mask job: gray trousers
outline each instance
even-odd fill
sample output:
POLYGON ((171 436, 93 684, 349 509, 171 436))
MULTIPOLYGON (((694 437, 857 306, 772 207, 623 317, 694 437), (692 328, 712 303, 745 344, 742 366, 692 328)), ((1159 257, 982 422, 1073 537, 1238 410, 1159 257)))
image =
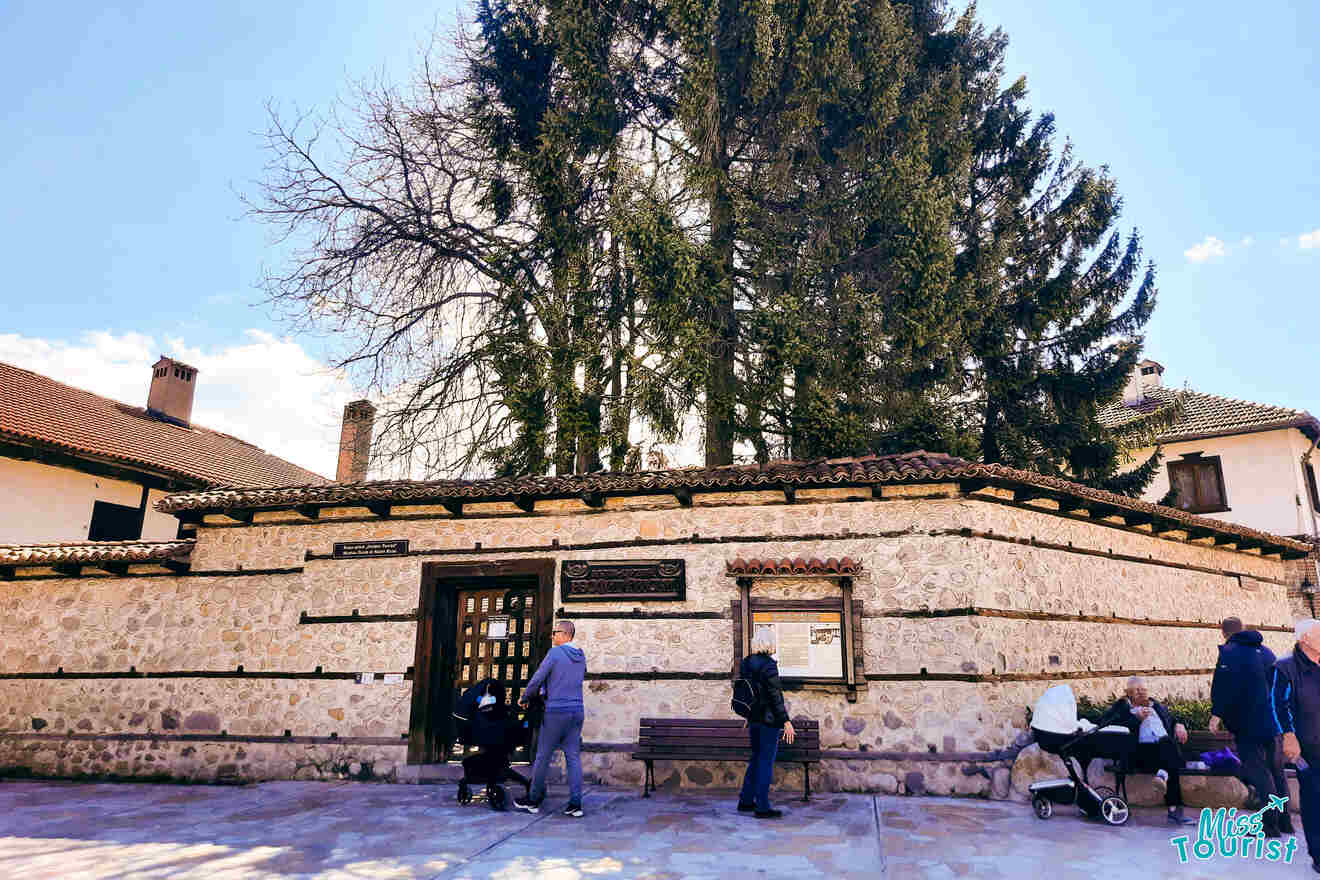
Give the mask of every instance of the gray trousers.
POLYGON ((534 766, 530 800, 534 803, 540 803, 546 795, 546 780, 550 760, 555 750, 560 748, 564 752, 566 769, 570 790, 570 804, 580 806, 582 802, 582 773, 580 755, 582 726, 584 722, 584 714, 580 712, 546 712, 539 734, 538 745, 534 766))

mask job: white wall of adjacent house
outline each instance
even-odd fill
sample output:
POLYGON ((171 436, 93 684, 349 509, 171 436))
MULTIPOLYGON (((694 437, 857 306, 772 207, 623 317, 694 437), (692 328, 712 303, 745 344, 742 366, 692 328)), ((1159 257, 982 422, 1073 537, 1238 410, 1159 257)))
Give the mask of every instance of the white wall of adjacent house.
MULTIPOLYGON (((0 543, 15 544, 79 541, 87 540, 95 502, 100 501, 137 508, 141 502, 142 486, 136 483, 87 474, 77 470, 28 461, 0 457, 0 543)), ((150 490, 141 540, 173 540, 177 534, 178 520, 154 510, 154 503, 166 494, 158 490, 150 490)))
MULTIPOLYGON (((1310 441, 1300 430, 1291 428, 1171 443, 1164 446, 1164 458, 1155 479, 1142 496, 1145 501, 1158 502, 1170 489, 1169 462, 1180 460, 1189 453, 1201 453, 1202 458, 1219 457, 1229 510, 1202 515, 1284 536, 1313 534, 1317 524, 1300 460, 1310 446, 1310 441)), ((1130 465, 1146 460, 1153 448, 1133 452, 1130 465)), ((1312 457, 1316 470, 1320 473, 1320 451, 1312 457)))

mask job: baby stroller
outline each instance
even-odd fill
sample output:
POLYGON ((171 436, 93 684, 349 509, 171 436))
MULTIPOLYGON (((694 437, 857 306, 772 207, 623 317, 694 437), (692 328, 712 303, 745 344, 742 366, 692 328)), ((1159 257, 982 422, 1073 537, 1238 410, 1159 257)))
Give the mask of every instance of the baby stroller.
POLYGON ((505 687, 496 679, 486 678, 471 687, 462 694, 454 712, 457 728, 457 739, 468 745, 478 747, 478 752, 463 759, 463 777, 459 783, 457 799, 460 804, 469 804, 473 801, 472 785, 484 785, 484 797, 492 810, 502 811, 507 808, 508 796, 501 783, 512 780, 521 783, 530 795, 530 781, 511 768, 511 753, 529 740, 530 729, 526 723, 519 720, 506 701, 505 687))
POLYGON ((1076 718, 1076 701, 1069 685, 1057 685, 1047 690, 1034 707, 1031 724, 1036 741, 1044 751, 1058 755, 1064 763, 1070 778, 1039 781, 1029 786, 1034 812, 1039 819, 1050 819, 1055 804, 1076 804, 1088 818, 1100 817, 1110 825, 1123 825, 1129 819, 1129 808, 1124 796, 1105 786, 1091 786, 1087 779, 1087 768, 1091 760, 1098 757, 1124 762, 1132 754, 1134 738, 1126 727, 1114 724, 1100 729, 1087 720, 1076 718))

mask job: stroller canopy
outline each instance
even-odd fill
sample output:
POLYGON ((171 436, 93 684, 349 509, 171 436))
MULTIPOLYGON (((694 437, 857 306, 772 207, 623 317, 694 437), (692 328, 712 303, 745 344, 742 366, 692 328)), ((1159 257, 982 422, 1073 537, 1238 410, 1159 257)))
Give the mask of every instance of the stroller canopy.
POLYGON ((1075 695, 1067 684, 1060 684, 1050 688, 1037 700, 1032 712, 1031 727, 1040 731, 1057 734, 1073 734, 1080 729, 1087 730, 1094 729, 1094 725, 1085 719, 1077 718, 1075 695))

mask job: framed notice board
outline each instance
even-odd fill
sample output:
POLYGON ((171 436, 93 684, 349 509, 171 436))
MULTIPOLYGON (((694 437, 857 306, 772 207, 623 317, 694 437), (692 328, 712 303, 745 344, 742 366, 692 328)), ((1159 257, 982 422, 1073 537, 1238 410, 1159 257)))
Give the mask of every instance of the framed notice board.
POLYGON ((809 679, 843 679, 845 666, 844 624, 842 611, 820 610, 754 610, 752 616, 753 639, 768 630, 774 633, 777 651, 774 655, 781 677, 809 679))

